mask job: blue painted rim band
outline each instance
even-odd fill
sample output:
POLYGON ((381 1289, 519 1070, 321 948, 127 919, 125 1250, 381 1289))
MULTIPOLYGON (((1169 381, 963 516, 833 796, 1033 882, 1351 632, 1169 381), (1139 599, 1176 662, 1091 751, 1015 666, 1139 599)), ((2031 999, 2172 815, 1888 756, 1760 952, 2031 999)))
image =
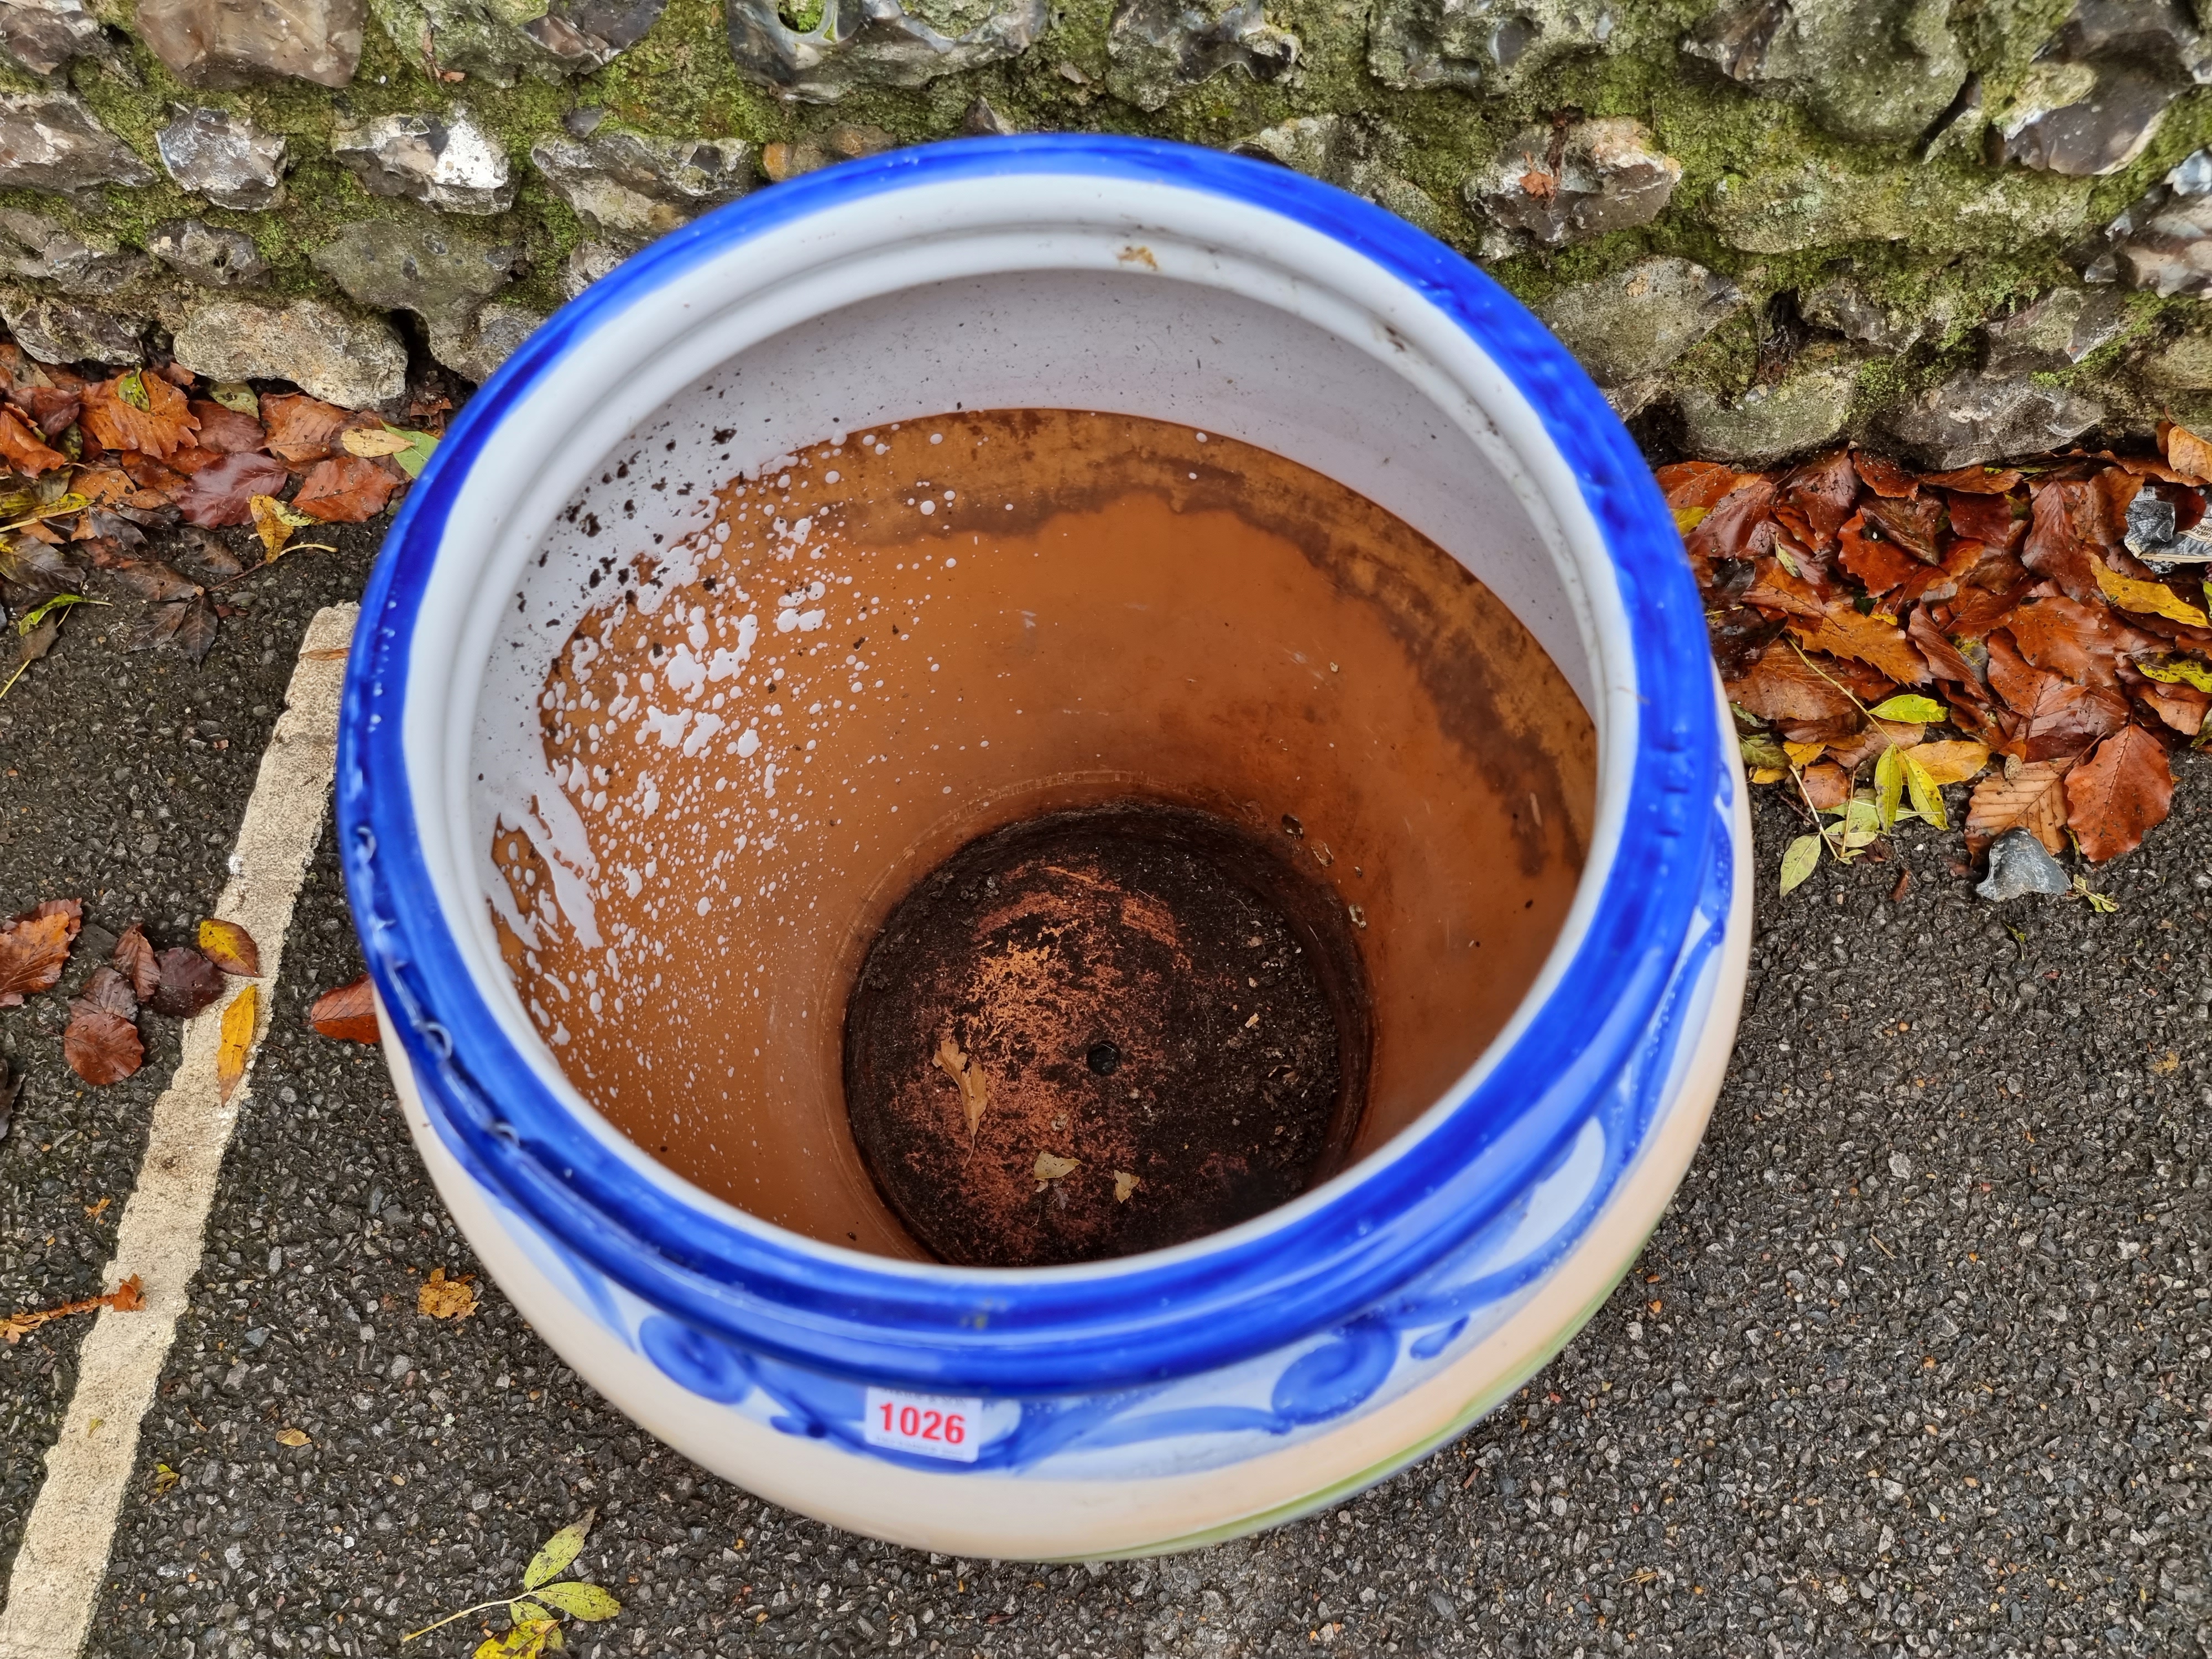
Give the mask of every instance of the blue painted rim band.
POLYGON ((674 232, 599 283, 545 324, 466 405, 404 505, 368 586, 344 690, 337 771, 341 859, 366 957, 433 1118, 473 1178, 616 1282, 681 1321, 750 1352, 866 1381, 945 1392, 1032 1395, 1109 1389, 1215 1369, 1345 1322, 1395 1292, 1497 1216, 1624 1079, 1678 1007, 1661 999, 1690 932, 1721 825, 1711 806, 1721 756, 1704 616, 1670 516, 1627 433, 1577 364, 1517 301, 1454 251, 1380 208, 1285 169, 1202 149, 1105 136, 949 142, 846 164, 759 191, 674 232), (402 738, 413 627, 449 516, 492 431, 603 322, 699 263, 827 210, 925 184, 1039 174, 1138 181, 1234 200, 1327 235, 1408 284, 1480 346, 1529 400, 1573 472, 1613 562, 1632 642, 1642 725, 1620 844, 1587 934, 1546 1003, 1478 1085, 1449 1097, 1412 1156, 1381 1158, 1324 1203, 1262 1234, 1194 1255, 1074 1273, 901 1269, 693 1208, 659 1188, 568 1115, 491 1013, 438 909, 416 836, 402 738))

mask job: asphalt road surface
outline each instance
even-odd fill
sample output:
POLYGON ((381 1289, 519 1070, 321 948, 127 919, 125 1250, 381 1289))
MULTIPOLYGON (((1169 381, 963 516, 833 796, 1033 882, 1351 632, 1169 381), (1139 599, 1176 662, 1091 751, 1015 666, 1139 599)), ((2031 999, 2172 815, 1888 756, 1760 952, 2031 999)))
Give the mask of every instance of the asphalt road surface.
MULTIPOLYGON (((415 1310, 423 1276, 479 1272, 421 1174, 377 1055, 307 1029, 313 994, 360 972, 327 828, 301 896, 251 1096, 222 1174, 200 1273, 149 1413, 85 1652, 111 1659, 394 1655, 406 1631, 514 1589, 537 1545, 589 1508, 599 1517, 577 1568, 619 1597, 620 1616, 570 1633, 584 1656, 994 1655, 1497 1654, 2195 1654, 2212 1647, 2205 1483, 2212 1470, 2212 763, 2187 762, 2173 816, 2142 853, 2097 874, 2120 908, 2033 898, 1995 909, 1973 896, 1944 835, 1772 899, 1772 873, 1796 822, 1770 793, 1759 802, 1760 924, 1742 1039, 1704 1151, 1635 1270, 1584 1332, 1508 1407, 1425 1463, 1326 1514, 1247 1541, 1153 1562, 1048 1567, 937 1558, 876 1544, 768 1507, 653 1444, 563 1368, 489 1284, 472 1318, 435 1322, 415 1310)), ((359 588, 366 537, 260 576, 204 665, 115 652, 82 616, 0 708, 0 908, 71 895, 110 933, 141 917, 168 944, 210 906, 307 617, 359 588)), ((177 1059, 174 1024, 149 1018, 149 1065, 129 1084, 88 1091, 60 1062, 61 998, 0 1012, 0 1052, 25 1085, 0 1154, 0 1297, 20 1309, 98 1291, 155 1094, 177 1059)), ((73 1377, 83 1319, 49 1325, 0 1352, 0 1562, 13 1555, 73 1377)), ((464 1656, 504 1620, 486 1613, 407 1645, 408 1656, 464 1656)))

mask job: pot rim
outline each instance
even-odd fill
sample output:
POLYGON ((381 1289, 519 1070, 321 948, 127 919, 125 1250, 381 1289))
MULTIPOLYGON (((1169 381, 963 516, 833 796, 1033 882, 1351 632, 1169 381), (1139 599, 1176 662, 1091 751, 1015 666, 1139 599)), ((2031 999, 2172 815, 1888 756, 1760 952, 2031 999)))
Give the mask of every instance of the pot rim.
POLYGON ((478 1181, 562 1245, 645 1301, 744 1350, 875 1383, 992 1394, 1095 1391, 1216 1369, 1351 1319, 1470 1239, 1561 1151, 1605 1099, 1632 1085, 1661 1027, 1684 1018, 1662 995, 1692 929, 1722 826, 1710 804, 1721 754, 1704 616, 1671 517, 1630 436, 1578 364, 1510 295, 1450 248, 1376 206, 1283 167, 1194 147, 1107 136, 951 141, 848 163, 756 192, 665 237, 562 309, 469 401, 404 504, 368 582, 346 679, 339 738, 337 821, 348 890, 370 970, 444 1137, 478 1181), (1631 661, 1594 661, 1607 742, 1634 741, 1619 832, 1597 890, 1587 868, 1560 945, 1511 1024, 1455 1085, 1390 1145, 1290 1206, 1176 1249, 1071 1267, 1006 1272, 893 1261, 801 1237, 734 1209, 596 1131, 543 1077, 485 1000, 434 896, 410 785, 404 715, 414 625, 455 503, 498 424, 602 324, 703 262, 758 239, 802 233, 809 217, 914 186, 1055 175, 1217 197, 1321 234, 1404 286, 1482 353, 1529 407, 1574 483, 1610 565, 1610 583, 1585 584, 1631 661))

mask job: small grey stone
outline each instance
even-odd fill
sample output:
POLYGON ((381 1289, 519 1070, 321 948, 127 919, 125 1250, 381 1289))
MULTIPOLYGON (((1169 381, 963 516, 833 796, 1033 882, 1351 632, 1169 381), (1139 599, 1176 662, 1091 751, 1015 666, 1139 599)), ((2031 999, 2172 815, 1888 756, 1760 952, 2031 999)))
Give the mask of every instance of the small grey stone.
POLYGON ((787 26, 775 0, 728 0, 726 11, 729 46, 737 68, 744 77, 805 102, 834 102, 857 87, 919 87, 939 76, 1016 57, 1039 38, 1048 21, 1048 0, 872 0, 848 12, 828 3, 813 27, 801 32, 787 26))
POLYGON ((156 133, 157 148, 166 167, 180 188, 202 194, 216 205, 237 210, 259 210, 276 206, 282 194, 282 179, 287 166, 287 143, 283 135, 262 131, 247 118, 214 107, 179 108, 171 121, 156 133))
POLYGON ((752 190, 758 178, 752 147, 738 140, 668 139, 602 128, 586 139, 550 137, 532 145, 531 158, 554 191, 597 234, 640 240, 658 236, 752 190))
POLYGON ((516 187, 503 147, 464 109, 457 109, 449 118, 430 114, 390 114, 358 125, 342 125, 332 133, 331 149, 374 195, 411 198, 448 211, 485 216, 504 211, 512 205, 516 187))
POLYGON ((17 209, 0 209, 0 258, 15 276, 49 282, 72 295, 97 298, 114 295, 153 269, 143 255, 121 249, 111 237, 88 232, 89 241, 47 216, 17 209))
POLYGON ((586 242, 577 245, 564 260, 562 271, 562 289, 564 298, 574 300, 592 284, 610 273, 629 256, 624 249, 606 243, 586 242))
POLYGON ((442 364, 478 384, 485 380, 546 320, 544 313, 510 305, 493 303, 482 307, 471 322, 458 325, 432 321, 427 331, 431 354, 442 364))
POLYGON ((1536 313, 1602 387, 1620 387, 1658 373, 1720 325, 1745 303, 1741 293, 1724 279, 1687 259, 1667 257, 1648 259, 1610 275, 1565 289, 1536 307, 1536 313))
POLYGON ((414 218, 356 222, 346 227, 335 240, 313 252, 311 261, 356 302, 380 310, 411 310, 428 321, 465 323, 483 301, 509 283, 522 259, 520 249, 470 237, 427 215, 414 218))
POLYGON ((219 289, 246 287, 262 282, 270 270, 252 236, 234 229, 213 228, 195 217, 167 222, 157 228, 148 241, 148 251, 178 274, 203 287, 219 289))
POLYGON ((1702 388, 1685 387, 1676 397, 1684 450, 1701 459, 1729 461, 1747 466, 1763 466, 1825 444, 1843 430, 1850 410, 1860 370, 1856 362, 1827 362, 1808 364, 1771 385, 1753 387, 1731 403, 1723 403, 1702 388))
POLYGON ((110 183, 134 186, 152 183, 156 175, 122 142, 101 126, 82 100, 66 93, 0 94, 0 186, 69 192, 110 183))
POLYGON ((1820 327, 1833 330, 1848 339, 1887 353, 1901 353, 1929 334, 1940 331, 1950 324, 1955 307, 1947 295, 1908 307, 1884 303, 1849 277, 1838 277, 1800 293, 1798 303, 1801 317, 1820 327))
POLYGON ((1580 122, 1565 128, 1530 127, 1517 134, 1491 166, 1469 177, 1463 188, 1469 209, 1542 247, 1559 247, 1650 222, 1666 208, 1682 171, 1680 161, 1658 151, 1650 131, 1633 118, 1614 118, 1580 122))
POLYGON ((223 1376, 221 1385, 226 1392, 235 1393, 242 1389, 248 1377, 250 1367, 246 1362, 240 1360, 231 1366, 223 1376))
MULTIPOLYGON (((2062 896, 2071 891, 2071 884, 2064 870, 2031 831, 2016 828, 1997 837, 1989 847, 1989 873, 1975 890, 1981 896, 1996 903, 2031 894, 2062 896)), ((1909 1179, 1909 1159, 1906 1170, 1895 1172, 1909 1179)))
POLYGON ((978 96, 968 107, 963 115, 961 128, 963 137, 1004 137, 1015 136, 1021 131, 996 109, 987 98, 978 96))
POLYGON ((1234 69, 1243 70, 1256 82, 1273 82, 1295 66, 1301 52, 1297 37, 1267 21, 1261 0, 1116 0, 1109 28, 1107 88, 1115 96, 1148 112, 1161 109, 1177 91, 1234 69))
POLYGON ((1239 153, 1267 159, 1364 198, 1434 234, 1442 234, 1448 219, 1439 204, 1395 168, 1404 143, 1394 130, 1381 123, 1332 115, 1296 118, 1260 131, 1235 146, 1239 153))
POLYGON ((100 25, 78 0, 0 0, 0 49, 21 67, 37 75, 53 76, 73 58, 82 57, 113 58, 100 25))
POLYGON ((1917 137, 1953 103, 1968 74, 1966 59, 1948 27, 1949 0, 1739 0, 1711 12, 1683 42, 1682 50, 1755 91, 1801 104, 1820 126, 1843 138, 1873 143, 1903 143, 1917 137))
POLYGON ((2098 176, 2118 171, 2139 156, 2153 138, 2170 103, 2185 89, 2185 82, 2148 73, 2131 63, 2087 64, 2056 61, 2034 64, 2027 82, 1990 131, 1990 158, 2072 176, 2098 176))
POLYGON ((179 365, 216 381, 271 379, 289 380, 315 396, 347 408, 364 408, 397 398, 406 389, 406 348, 389 324, 380 319, 356 317, 318 301, 299 300, 280 308, 229 300, 207 300, 192 306, 174 334, 173 354, 179 365))
POLYGON ((2057 448, 2096 423, 2104 415, 2103 404, 2063 388, 2042 386, 2025 374, 1989 374, 1970 370, 1960 372, 1885 416, 1882 423, 1914 461, 1933 471, 1945 471, 2057 448))
POLYGON ((143 335, 148 320, 124 316, 112 311, 11 289, 0 290, 0 315, 25 353, 41 363, 61 364, 89 362, 118 365, 135 364, 144 362, 143 335))
POLYGON ((137 0, 135 15, 139 33, 158 58, 188 87, 221 89, 269 80, 295 77, 332 88, 349 84, 360 61, 366 12, 365 0, 137 0))
POLYGON ((1983 331, 1988 344, 1984 369, 1996 374, 2048 372, 2067 368, 2118 337, 2125 322, 2124 296, 2110 289, 2092 291, 2059 287, 2011 315, 1989 323, 1983 331))
POLYGON ((1506 93, 1535 86, 1563 59, 1619 50, 1622 13, 1617 0, 1378 0, 1370 21, 1367 58, 1370 73, 1395 89, 1455 87, 1471 91, 1482 85, 1506 93))

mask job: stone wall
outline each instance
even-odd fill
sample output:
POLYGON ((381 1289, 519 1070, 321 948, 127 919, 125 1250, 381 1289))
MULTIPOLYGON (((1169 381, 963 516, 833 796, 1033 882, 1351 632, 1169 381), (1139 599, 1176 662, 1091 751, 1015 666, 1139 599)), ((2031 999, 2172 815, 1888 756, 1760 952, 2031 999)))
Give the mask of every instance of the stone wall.
POLYGON ((2212 416, 2212 38, 2180 0, 0 0, 0 314, 34 356, 118 362, 161 351, 215 379, 281 378, 356 407, 398 396, 413 361, 480 379, 553 307, 658 233, 775 179, 895 144, 1023 130, 1140 131, 1244 150, 1352 189, 1463 248, 1533 305, 1578 354, 1652 450, 1761 462, 1847 432, 1939 467, 2212 416))

